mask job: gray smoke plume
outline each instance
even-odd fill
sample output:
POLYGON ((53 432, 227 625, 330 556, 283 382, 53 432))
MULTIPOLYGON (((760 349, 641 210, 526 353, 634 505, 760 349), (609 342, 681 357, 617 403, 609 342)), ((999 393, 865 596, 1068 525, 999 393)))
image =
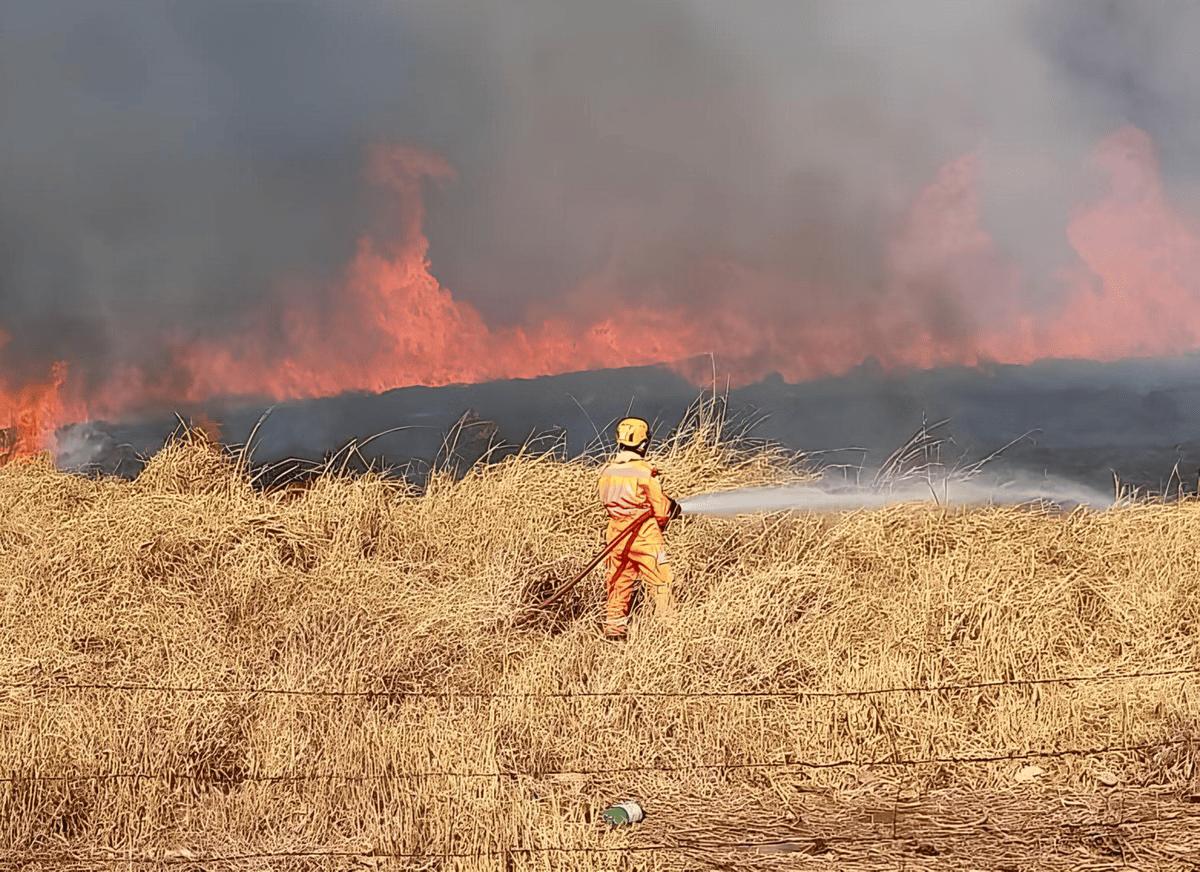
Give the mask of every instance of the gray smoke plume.
MULTIPOLYGON (((779 279, 741 291, 736 304, 764 325, 761 336, 746 338, 745 356, 792 354, 783 324, 848 312, 878 297, 886 239, 916 191, 947 161, 974 149, 982 156, 983 217, 1003 250, 1029 269, 1032 311, 1052 292, 1035 278, 1070 260, 1063 226, 1087 182, 1073 172, 1097 138, 1127 123, 1153 136, 1175 204, 1193 210, 1197 202, 1199 4, 1169 0, 1152 3, 923 0, 919 3, 584 0, 353 2, 6 0, 0 19, 0 323, 12 340, 0 350, 0 368, 11 383, 65 358, 74 378, 99 380, 120 364, 148 373, 170 396, 178 375, 163 367, 163 337, 215 337, 257 313, 264 348, 278 342, 279 309, 296 299, 337 307, 326 295, 364 231, 385 232, 386 211, 364 177, 365 150, 377 141, 402 143, 434 151, 455 167, 456 179, 428 192, 432 271, 459 298, 476 306, 491 324, 539 320, 550 313, 585 318, 629 302, 685 304, 705 313, 731 293, 712 262, 738 263, 779 279)), ((916 316, 936 334, 969 337, 981 317, 945 289, 962 277, 930 275, 916 316)))

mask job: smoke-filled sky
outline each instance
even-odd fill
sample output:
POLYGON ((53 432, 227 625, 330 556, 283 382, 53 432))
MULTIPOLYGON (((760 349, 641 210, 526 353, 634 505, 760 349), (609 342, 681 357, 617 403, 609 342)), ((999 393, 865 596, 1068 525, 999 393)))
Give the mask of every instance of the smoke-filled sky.
POLYGON ((1171 353, 1200 343, 1200 282, 1188 267, 1200 252, 1200 64, 1200 5, 1184 0, 1137 2, 730 2, 381 0, 338 2, 6 0, 0 25, 0 426, 38 404, 43 423, 235 394, 299 396, 649 363, 714 352, 745 381, 776 370, 793 379, 843 370, 869 356, 900 365, 1171 353), (28 386, 55 382, 55 399, 28 386))

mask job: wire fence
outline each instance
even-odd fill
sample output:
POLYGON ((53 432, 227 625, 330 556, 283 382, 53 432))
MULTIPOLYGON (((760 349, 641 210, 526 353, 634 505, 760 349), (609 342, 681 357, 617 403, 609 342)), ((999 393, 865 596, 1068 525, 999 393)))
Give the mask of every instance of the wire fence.
POLYGON ((978 680, 971 682, 916 685, 900 685, 876 688, 830 690, 808 689, 657 691, 653 690, 573 691, 530 691, 496 692, 413 689, 348 690, 333 688, 236 687, 107 682, 0 682, 0 690, 12 691, 25 690, 40 693, 89 691, 168 694, 301 697, 343 699, 418 699, 468 701, 548 699, 559 700, 586 699, 696 699, 714 700, 725 698, 784 699, 824 698, 829 699, 849 699, 901 694, 936 694, 1013 687, 1122 682, 1150 678, 1200 676, 1200 666, 1135 672, 978 680))
MULTIPOLYGON (((1047 748, 982 754, 904 758, 895 753, 886 759, 735 761, 703 761, 680 764, 644 764, 599 768, 560 768, 493 770, 431 770, 370 773, 284 773, 274 774, 160 771, 101 772, 64 774, 16 773, 0 776, 0 784, 61 783, 133 781, 195 782, 221 784, 336 782, 361 783, 436 779, 503 779, 567 777, 600 777, 642 773, 673 773, 707 771, 733 772, 751 770, 820 770, 887 767, 906 768, 934 765, 968 766, 1021 760, 1100 756, 1191 746, 1192 739, 1178 738, 1159 741, 1084 748, 1047 748)), ((1120 673, 1003 679, 953 684, 897 686, 854 690, 782 690, 669 692, 585 691, 498 693, 464 693, 437 691, 387 691, 251 687, 245 688, 89 682, 38 683, 0 683, 0 689, 68 692, 87 691, 174 694, 273 695, 302 697, 460 700, 525 699, 696 698, 708 700, 729 697, 850 699, 902 693, 939 693, 1016 686, 1118 682, 1149 678, 1198 676, 1200 668, 1179 668, 1120 673)))
MULTIPOLYGON (((903 769, 930 766, 970 766, 1034 760, 1099 757, 1115 754, 1150 754, 1174 749, 1194 753, 1200 746, 1200 739, 1178 737, 1154 741, 1071 748, 1044 748, 961 755, 901 756, 897 750, 885 758, 813 760, 791 758, 771 760, 714 760, 664 764, 642 763, 627 766, 472 770, 434 769, 420 771, 251 773, 247 772, 125 771, 68 773, 10 772, 0 778, 12 791, 33 784, 109 783, 154 781, 231 787, 245 784, 374 783, 382 784, 440 779, 531 779, 563 777, 601 779, 640 774, 768 772, 880 768, 903 769)), ((852 699, 892 694, 947 693, 1010 687, 1104 683, 1200 675, 1200 668, 1175 668, 1116 673, 999 679, 947 684, 908 685, 846 690, 632 691, 579 691, 469 692, 414 690, 360 690, 180 685, 103 682, 0 682, 0 690, 41 693, 78 692, 269 696, 345 699, 517 700, 526 699, 620 699, 624 698, 695 699, 749 698, 760 699, 852 699)), ((0 854, 0 863, 111 866, 192 866, 296 860, 320 863, 368 856, 380 861, 474 860, 517 855, 749 851, 784 843, 797 852, 821 853, 838 844, 895 842, 896 833, 863 837, 819 837, 782 834, 763 840, 698 840, 689 842, 614 846, 512 846, 488 851, 384 853, 323 849, 178 856, 113 856, 97 854, 0 854)), ((1027 832, 1109 831, 1160 820, 1156 818, 1105 823, 1064 824, 1023 830, 1027 832)))
MULTIPOLYGON (((1117 833, 1136 827, 1200 819, 1200 808, 1193 812, 1164 816, 1161 812, 1113 821, 1070 821, 1003 828, 976 828, 968 833, 906 833, 880 831, 858 835, 817 835, 783 831, 753 839, 708 838, 641 844, 512 846, 468 851, 412 852, 318 848, 198 855, 188 851, 165 852, 159 856, 102 854, 40 853, 0 854, 0 862, 15 863, 91 864, 95 866, 137 865, 181 866, 295 860, 329 861, 358 859, 423 861, 496 859, 524 855, 704 853, 773 849, 778 852, 814 855, 830 853, 837 848, 866 845, 895 847, 906 843, 917 853, 944 842, 983 837, 1001 841, 1041 834, 1078 835, 1117 833)), ((1128 832, 1122 834, 1126 840, 1157 839, 1158 833, 1139 834, 1128 832)))
POLYGON ((557 768, 472 771, 437 770, 366 773, 292 773, 270 774, 205 772, 153 771, 59 774, 11 774, 0 778, 0 784, 101 782, 110 781, 135 781, 195 782, 228 785, 262 783, 380 783, 441 778, 454 779, 506 779, 572 777, 600 777, 645 773, 768 771, 787 771, 886 768, 905 769, 932 765, 965 766, 1020 761, 1090 757, 1200 746, 1200 741, 1180 738, 1161 741, 1082 748, 1051 748, 961 756, 893 757, 889 759, 864 759, 755 761, 707 761, 679 764, 643 764, 598 768, 557 768))

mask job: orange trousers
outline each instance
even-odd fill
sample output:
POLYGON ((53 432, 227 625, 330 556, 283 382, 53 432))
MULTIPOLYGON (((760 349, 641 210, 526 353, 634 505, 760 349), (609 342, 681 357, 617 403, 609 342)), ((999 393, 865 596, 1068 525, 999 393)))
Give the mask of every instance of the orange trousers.
MULTIPOLYGON (((606 559, 607 574, 606 587, 607 598, 604 631, 606 636, 620 638, 626 636, 632 603, 638 579, 643 583, 645 599, 655 617, 666 617, 673 609, 672 589, 673 573, 669 564, 661 531, 652 517, 639 530, 611 552, 606 559)), ((607 532, 607 541, 611 542, 628 528, 628 521, 610 521, 607 532)))

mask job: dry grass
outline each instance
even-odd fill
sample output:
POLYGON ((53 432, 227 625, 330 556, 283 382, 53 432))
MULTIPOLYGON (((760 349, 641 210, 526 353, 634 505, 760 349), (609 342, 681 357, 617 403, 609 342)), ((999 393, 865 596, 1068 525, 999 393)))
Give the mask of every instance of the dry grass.
MULTIPOLYGON (((704 827, 710 813, 788 819, 812 789, 843 797, 867 791, 1010 788, 1021 762, 905 768, 715 769, 475 778, 395 777, 410 772, 518 772, 756 762, 906 759, 1137 744, 1198 736, 1200 713, 1195 676, 846 698, 638 698, 637 692, 845 689, 1200 667, 1200 507, 1187 503, 1057 515, 1010 509, 963 512, 909 507, 831 517, 684 518, 669 533, 683 601, 673 624, 635 626, 630 644, 613 647, 597 635, 598 573, 567 607, 573 621, 523 621, 532 578, 566 576, 598 547, 602 515, 594 500, 595 462, 527 452, 457 478, 436 471, 422 491, 376 477, 323 477, 302 493, 256 493, 231 459, 199 440, 183 439, 157 454, 134 483, 72 477, 39 460, 0 467, 0 681, 43 685, 99 683, 388 691, 388 696, 350 698, 85 689, 0 691, 0 842, 7 851, 144 857, 329 850, 446 855, 432 861, 396 860, 393 868, 657 868, 693 862, 670 854, 522 854, 458 861, 447 855, 544 846, 614 847, 704 827), (596 821, 600 807, 631 795, 644 800, 654 827, 606 833, 596 821), (423 690, 446 694, 629 691, 624 697, 544 698, 411 697, 423 690), (146 773, 156 777, 91 781, 36 780, 80 773, 146 773), (348 774, 354 779, 257 781, 258 776, 348 774)), ((730 445, 704 410, 659 456, 669 491, 679 494, 782 480, 795 474, 785 455, 730 445)), ((1196 776, 1196 747, 1038 760, 1053 788, 1092 791, 1103 769, 1125 786, 1186 783, 1196 776)), ((233 863, 237 868, 350 868, 356 861, 276 858, 233 863)))

